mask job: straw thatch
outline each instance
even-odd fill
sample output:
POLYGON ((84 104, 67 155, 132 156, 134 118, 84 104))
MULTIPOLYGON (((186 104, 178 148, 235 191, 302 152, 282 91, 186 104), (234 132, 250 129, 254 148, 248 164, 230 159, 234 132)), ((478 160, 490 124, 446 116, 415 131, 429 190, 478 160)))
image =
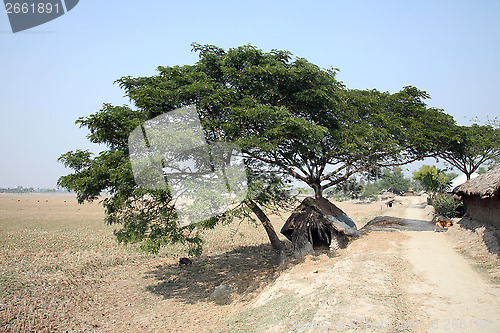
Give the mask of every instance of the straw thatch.
POLYGON ((499 165, 485 174, 481 175, 474 179, 472 179, 454 189, 453 193, 460 197, 463 202, 465 211, 465 217, 478 221, 485 225, 492 225, 496 227, 500 227, 500 167, 499 165))
POLYGON ((497 166, 488 172, 468 181, 454 189, 452 192, 460 197, 469 196, 477 196, 481 198, 488 198, 496 196, 500 196, 500 166, 497 166))
POLYGON ((287 237, 292 242, 296 256, 300 256, 313 250, 328 249, 335 250, 339 248, 345 247, 348 241, 348 236, 358 236, 359 232, 356 228, 355 223, 339 208, 324 198, 315 198, 307 197, 303 201, 290 216, 281 230, 281 233, 287 237))

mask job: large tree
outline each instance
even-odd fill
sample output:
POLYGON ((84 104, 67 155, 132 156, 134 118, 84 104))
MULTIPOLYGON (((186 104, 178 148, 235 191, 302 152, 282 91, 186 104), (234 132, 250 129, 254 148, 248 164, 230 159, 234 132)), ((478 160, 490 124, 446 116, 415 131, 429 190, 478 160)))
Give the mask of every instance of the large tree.
POLYGON ((292 60, 290 52, 272 50, 267 54, 252 46, 240 47, 226 51, 219 47, 195 44, 193 48, 200 53, 200 61, 193 66, 171 67, 158 67, 159 74, 151 77, 125 77, 117 81, 137 107, 147 112, 152 117, 184 105, 193 104, 197 105, 203 125, 209 135, 209 140, 223 139, 238 144, 249 158, 257 159, 275 167, 281 172, 307 184, 314 189, 316 197, 322 197, 323 190, 347 180, 352 175, 378 168, 405 164, 434 154, 446 136, 446 129, 455 123, 450 116, 437 109, 428 108, 424 101, 430 96, 414 87, 406 87, 394 94, 380 92, 376 90, 363 91, 346 89, 335 77, 337 69, 322 69, 302 58, 292 60))
POLYGON ((500 156, 500 128, 495 128, 489 125, 480 125, 474 124, 471 126, 458 126, 454 127, 455 134, 450 139, 448 143, 442 151, 438 155, 454 167, 464 173, 469 180, 472 174, 477 171, 482 166, 498 163, 500 156))
MULTIPOLYGON (((446 131, 453 123, 453 119, 440 110, 428 108, 424 101, 429 95, 413 87, 406 87, 394 94, 372 90, 367 91, 346 89, 336 78, 336 69, 322 69, 302 58, 293 59, 289 52, 276 50, 266 53, 250 45, 227 50, 214 46, 193 44, 193 50, 199 53, 200 59, 194 65, 158 67, 158 74, 150 77, 124 77, 116 81, 134 105, 128 106, 114 106, 106 103, 102 110, 89 117, 81 118, 76 122, 90 130, 89 139, 93 142, 107 145, 108 149, 95 158, 85 151, 74 151, 63 155, 60 160, 76 172, 60 178, 59 185, 75 191, 80 202, 94 199, 104 190, 108 190, 112 196, 104 201, 108 223, 122 223, 124 228, 117 233, 122 240, 146 239, 146 245, 156 250, 163 243, 181 241, 196 245, 201 243, 194 224, 182 229, 178 227, 169 191, 140 189, 134 182, 128 157, 127 139, 132 130, 145 121, 184 106, 195 105, 205 132, 207 143, 230 142, 239 146, 247 158, 254 187, 246 201, 246 208, 251 211, 262 221, 276 249, 281 246, 261 206, 267 203, 279 204, 284 197, 281 182, 289 176, 301 181, 314 189, 316 198, 321 198, 323 190, 347 180, 354 174, 388 166, 401 165, 434 153, 446 136, 446 131), (266 191, 277 195, 268 197, 266 191)), ((240 213, 238 209, 203 223, 209 226, 240 213)))

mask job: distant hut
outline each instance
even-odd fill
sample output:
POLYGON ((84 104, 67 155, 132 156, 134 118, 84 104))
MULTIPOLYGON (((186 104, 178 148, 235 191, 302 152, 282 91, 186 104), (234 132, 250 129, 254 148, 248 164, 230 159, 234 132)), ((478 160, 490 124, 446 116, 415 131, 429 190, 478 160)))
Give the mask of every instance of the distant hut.
POLYGON ((335 250, 346 246, 348 241, 348 236, 358 236, 359 232, 356 228, 355 224, 342 210, 324 198, 318 198, 306 197, 299 206, 290 216, 282 228, 281 233, 291 241, 294 247, 295 256, 299 257, 314 250, 327 249, 335 250))
POLYGON ((394 193, 387 191, 385 191, 381 196, 381 200, 393 199, 395 197, 394 193))
POLYGON ((414 196, 415 194, 413 189, 411 188, 403 194, 405 195, 403 196, 414 196))
POLYGON ((468 181, 454 189, 453 193, 459 197, 460 197, 464 204, 466 216, 479 221, 500 227, 500 166, 497 166, 488 172, 468 181))

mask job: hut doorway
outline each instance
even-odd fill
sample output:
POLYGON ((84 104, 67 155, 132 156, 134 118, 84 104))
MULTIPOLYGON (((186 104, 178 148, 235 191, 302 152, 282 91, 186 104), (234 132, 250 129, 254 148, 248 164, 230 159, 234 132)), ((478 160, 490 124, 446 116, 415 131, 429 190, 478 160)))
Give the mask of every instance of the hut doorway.
POLYGON ((310 229, 310 237, 309 241, 310 241, 312 245, 314 250, 327 250, 330 248, 331 238, 331 234, 329 230, 327 230, 320 228, 316 228, 314 227, 310 229))

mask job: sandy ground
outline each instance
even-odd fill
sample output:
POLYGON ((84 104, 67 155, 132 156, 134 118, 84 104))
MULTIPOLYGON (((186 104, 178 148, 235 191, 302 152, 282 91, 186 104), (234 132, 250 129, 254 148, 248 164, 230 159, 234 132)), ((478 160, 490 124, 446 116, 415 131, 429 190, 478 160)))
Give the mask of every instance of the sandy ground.
MULTIPOLYGON (((404 257, 413 265, 413 269, 422 278, 410 284, 409 295, 416 298, 420 299, 420 311, 424 312, 429 321, 437 328, 444 332, 448 328, 456 328, 455 331, 460 332, 482 331, 487 332, 500 332, 500 289, 498 285, 493 285, 487 278, 474 268, 472 263, 455 250, 454 246, 444 234, 431 231, 406 231, 410 237, 405 245, 404 257)), ((406 209, 405 216, 409 221, 416 218, 423 221, 428 217, 423 214, 422 206, 415 203, 415 199, 411 206, 406 209)))
MULTIPOLYGON (((55 195, 25 196, 20 195, 0 201, 0 239, 1 243, 0 278, 2 285, 0 296, 0 323, 6 331, 75 332, 384 332, 500 332, 500 288, 487 269, 479 269, 475 261, 459 252, 462 236, 452 228, 451 232, 434 233, 429 208, 424 205, 425 198, 411 197, 401 199, 403 204, 387 208, 380 202, 370 203, 343 202, 337 204, 355 220, 363 235, 353 241, 348 247, 333 254, 329 252, 316 253, 278 268, 263 232, 260 228, 227 225, 208 234, 207 254, 195 259, 192 266, 180 268, 177 264, 178 254, 146 256, 115 244, 108 226, 102 226, 102 209, 95 204, 78 206, 72 197, 55 195), (378 214, 377 222, 361 228, 378 214)), ((275 227, 278 231, 287 216, 273 216, 275 227)))
POLYGON ((332 257, 325 253, 308 256, 303 262, 289 269, 259 295, 252 304, 251 308, 239 314, 233 322, 226 325, 223 331, 232 332, 319 332, 323 331, 352 332, 500 332, 500 286, 492 282, 486 272, 476 270, 473 262, 457 252, 445 232, 435 233, 430 223, 431 217, 421 197, 404 198, 403 206, 397 206, 385 211, 380 223, 365 227, 364 236, 352 242, 350 246, 332 257))

